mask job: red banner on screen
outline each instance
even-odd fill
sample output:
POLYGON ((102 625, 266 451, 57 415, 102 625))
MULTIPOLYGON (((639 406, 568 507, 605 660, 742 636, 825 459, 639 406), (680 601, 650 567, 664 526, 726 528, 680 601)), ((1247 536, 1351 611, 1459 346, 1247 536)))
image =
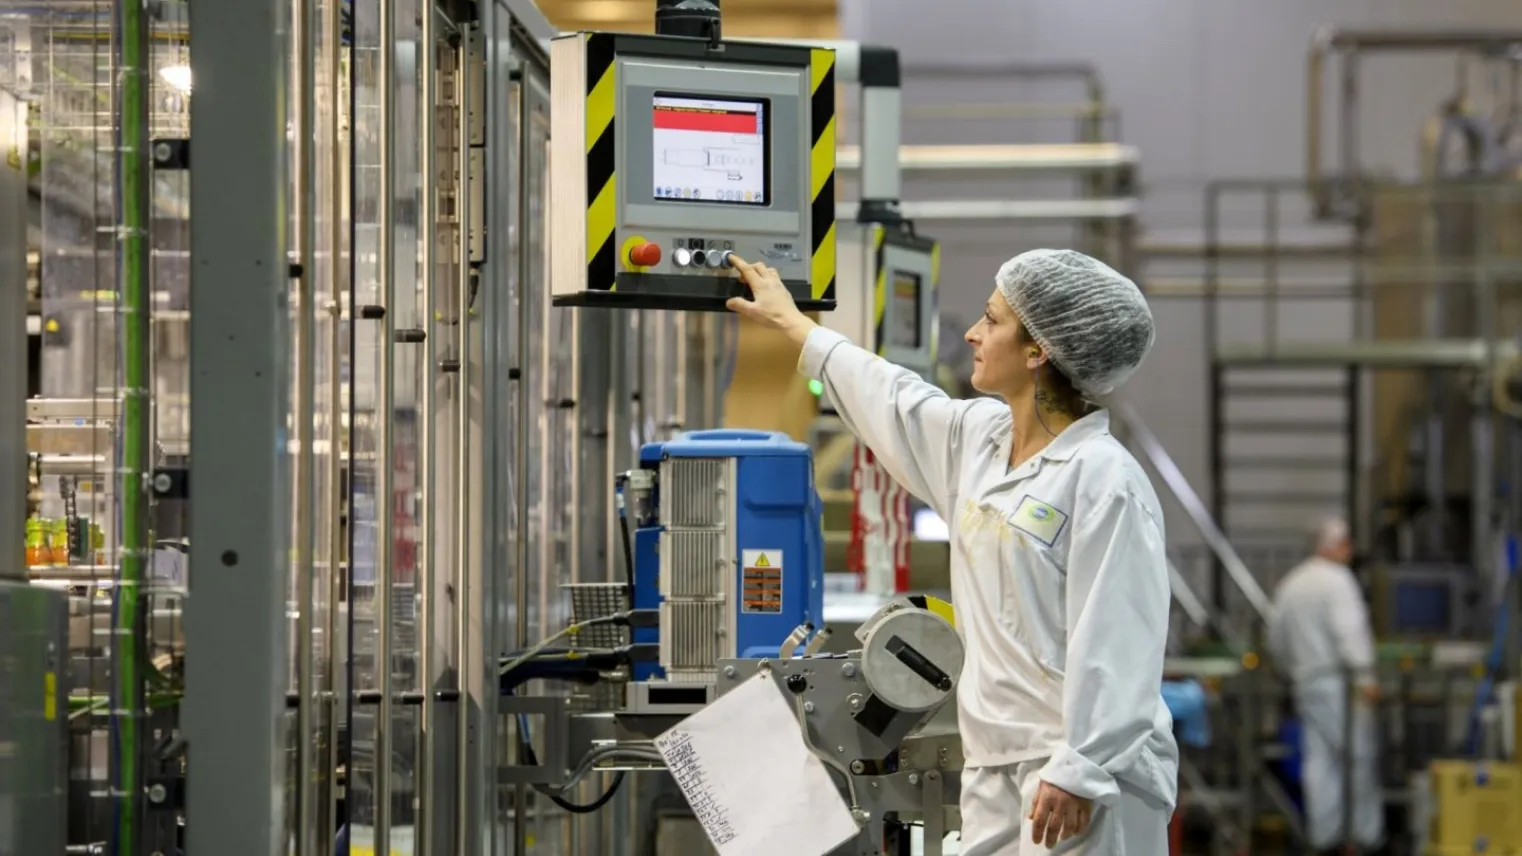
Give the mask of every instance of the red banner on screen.
POLYGON ((754 112, 709 111, 685 109, 656 108, 654 112, 654 127, 659 129, 748 134, 758 134, 758 114, 754 112))

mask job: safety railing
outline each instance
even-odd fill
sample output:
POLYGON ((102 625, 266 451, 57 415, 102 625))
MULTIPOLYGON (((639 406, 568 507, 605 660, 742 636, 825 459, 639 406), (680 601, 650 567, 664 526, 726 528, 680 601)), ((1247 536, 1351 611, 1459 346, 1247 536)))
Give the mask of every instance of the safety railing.
MULTIPOLYGON (((1194 490, 1162 444, 1131 407, 1122 403, 1114 403, 1110 409, 1124 431, 1134 450, 1138 451, 1191 521, 1227 577, 1244 599, 1258 621, 1266 620, 1270 609, 1270 599, 1207 510, 1204 502, 1194 490)), ((1240 625, 1221 615, 1212 615, 1207 619, 1223 640, 1233 643, 1242 651, 1249 640, 1240 630, 1240 625)), ((1202 604, 1178 570, 1174 567, 1170 572, 1175 581, 1175 592, 1182 588, 1189 591, 1188 597, 1202 604)))

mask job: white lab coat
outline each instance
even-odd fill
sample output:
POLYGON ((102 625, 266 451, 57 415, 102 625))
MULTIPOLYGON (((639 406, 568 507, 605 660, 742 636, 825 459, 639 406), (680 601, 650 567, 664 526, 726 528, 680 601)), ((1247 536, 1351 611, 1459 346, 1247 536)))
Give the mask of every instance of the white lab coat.
POLYGON ((887 362, 821 327, 809 334, 800 362, 800 371, 821 381, 841 417, 903 487, 930 505, 951 527, 951 587, 959 631, 968 647, 957 696, 965 765, 962 811, 964 856, 1006 855, 1026 813, 1020 808, 1040 779, 1098 804, 1094 831, 1061 852, 1157 854, 1166 852, 1165 827, 1176 798, 1177 754, 1171 719, 1160 694, 1170 603, 1162 514, 1155 494, 1138 463, 1108 432, 1108 415, 1101 410, 1064 429, 1041 453, 1011 471, 1012 418, 1006 405, 994 399, 954 400, 916 374, 887 362), (1102 830, 1129 823, 1112 847, 1102 830))
POLYGON ((1292 679, 1296 703, 1302 722, 1302 776, 1308 839, 1316 849, 1328 849, 1343 843, 1355 843, 1365 848, 1375 848, 1383 841, 1383 798, 1372 709, 1360 700, 1353 707, 1351 759, 1345 757, 1349 679, 1358 685, 1373 680, 1374 653, 1366 606, 1353 573, 1345 566, 1314 556, 1289 572, 1276 589, 1268 630, 1269 647, 1279 665, 1292 679), (1344 769, 1349 759, 1352 765, 1353 799, 1350 830, 1344 835, 1344 769))

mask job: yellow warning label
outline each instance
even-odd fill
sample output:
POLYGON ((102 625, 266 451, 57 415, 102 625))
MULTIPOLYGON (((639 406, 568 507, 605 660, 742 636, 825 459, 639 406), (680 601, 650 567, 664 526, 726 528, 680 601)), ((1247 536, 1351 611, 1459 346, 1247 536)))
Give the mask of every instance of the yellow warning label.
POLYGON ((783 586, 783 553, 779 550, 744 550, 742 554, 742 568, 741 591, 742 613, 780 614, 782 610, 783 586))
POLYGON ((44 689, 43 712, 46 721, 55 721, 57 714, 57 680, 55 672, 46 672, 44 676, 44 689))

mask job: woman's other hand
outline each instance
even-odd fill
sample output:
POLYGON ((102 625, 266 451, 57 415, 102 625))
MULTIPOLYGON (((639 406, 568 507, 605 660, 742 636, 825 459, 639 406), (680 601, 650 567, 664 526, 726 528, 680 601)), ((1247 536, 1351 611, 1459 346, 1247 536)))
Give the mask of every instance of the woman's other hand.
POLYGON ((731 253, 730 260, 736 275, 749 289, 751 298, 735 297, 726 301, 729 309, 764 326, 781 331, 801 347, 809 332, 816 324, 800 312, 777 271, 763 263, 750 263, 731 253))
POLYGON ((1039 786, 1027 818, 1031 821, 1032 842, 1050 849, 1056 846, 1059 842, 1080 836, 1087 832, 1093 815, 1093 804, 1090 800, 1078 797, 1042 780, 1039 786))

